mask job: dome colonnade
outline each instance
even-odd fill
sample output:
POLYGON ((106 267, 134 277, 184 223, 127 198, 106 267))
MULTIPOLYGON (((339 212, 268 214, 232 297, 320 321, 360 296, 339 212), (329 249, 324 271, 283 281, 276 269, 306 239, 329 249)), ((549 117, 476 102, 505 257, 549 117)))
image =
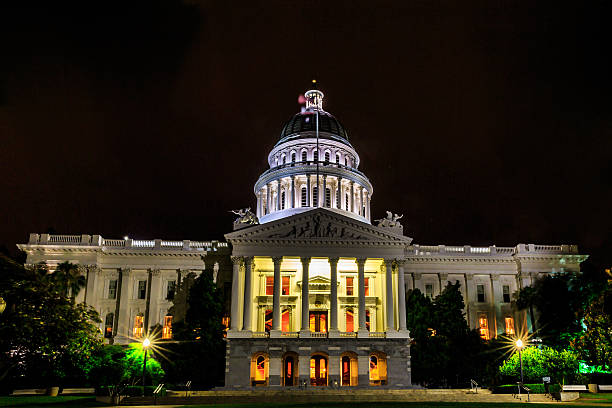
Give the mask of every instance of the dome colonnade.
POLYGON ((259 219, 263 223, 286 217, 318 207, 330 209, 363 222, 370 223, 370 205, 373 188, 365 174, 358 170, 359 156, 348 140, 346 131, 336 118, 322 109, 323 93, 317 90, 306 91, 306 108, 288 121, 281 133, 281 138, 269 154, 268 159, 270 168, 260 176, 254 187, 257 203, 256 213, 259 219))

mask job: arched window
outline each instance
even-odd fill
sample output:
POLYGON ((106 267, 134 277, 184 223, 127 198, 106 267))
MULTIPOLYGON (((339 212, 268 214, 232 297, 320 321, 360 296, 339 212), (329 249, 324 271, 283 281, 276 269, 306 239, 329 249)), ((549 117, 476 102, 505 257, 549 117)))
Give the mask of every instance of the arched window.
POLYGON ((166 315, 164 318, 164 323, 162 331, 162 339, 172 339, 172 322, 173 316, 171 315, 166 315))
POLYGON ((328 151, 326 151, 324 155, 324 159, 326 163, 329 163, 330 159, 330 152, 328 151))
POLYGON ((281 156, 281 164, 285 164, 286 162, 286 157, 284 153, 281 156))
POLYGON ((318 187, 314 185, 312 194, 313 196, 313 206, 317 207, 318 205, 318 187))
POLYGON ((113 335, 114 313, 108 313, 106 316, 105 320, 105 324, 104 337, 107 338, 111 338, 114 336, 113 335))
POLYGON ((301 160, 302 162, 306 162, 307 160, 307 151, 305 150, 303 150, 301 154, 301 160))
POLYGON ((375 352, 370 355, 369 368, 369 373, 370 385, 386 385, 387 381, 387 372, 386 357, 383 353, 375 352))
POLYGON ((345 156, 345 165, 348 166, 349 166, 349 162, 348 157, 345 156))
POLYGON ((267 386, 269 377, 269 358, 267 354, 261 353, 256 353, 251 359, 251 386, 267 386))
POLYGON ((301 207, 306 207, 308 206, 307 199, 307 191, 306 187, 302 187, 301 190, 301 207))
POLYGON ((284 189, 281 194, 281 208, 279 209, 284 210, 285 208, 286 192, 284 189))
POLYGON ((291 161, 292 165, 295 163, 296 159, 296 154, 297 153, 293 152, 291 154, 291 161))
POLYGON ((330 188, 326 188, 325 193, 325 204, 324 206, 328 208, 331 207, 331 190, 330 188))
POLYGON ((345 198, 345 210, 350 211, 352 210, 349 207, 349 195, 350 194, 346 193, 345 198))
POLYGON ((320 161, 319 160, 319 153, 316 149, 313 154, 314 160, 316 162, 320 161))
POLYGON ((336 154, 336 163, 340 164, 340 155, 338 154, 336 154))

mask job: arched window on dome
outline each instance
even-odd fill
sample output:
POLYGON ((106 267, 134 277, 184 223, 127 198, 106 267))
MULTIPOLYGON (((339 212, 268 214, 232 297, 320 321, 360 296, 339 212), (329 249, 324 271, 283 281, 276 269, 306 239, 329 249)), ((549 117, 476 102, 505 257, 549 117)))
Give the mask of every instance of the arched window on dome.
POLYGON ((301 190, 301 207, 306 207, 308 206, 307 199, 307 191, 306 187, 302 187, 301 190))
POLYGON ((349 160, 347 156, 345 156, 345 166, 349 166, 349 160))
POLYGON ((307 151, 305 150, 304 149, 301 153, 301 160, 302 162, 306 162, 307 160, 307 151))
POLYGON ((313 198, 313 206, 318 207, 318 187, 314 185, 312 194, 313 198))
POLYGON ((331 190, 330 188, 326 188, 325 191, 325 200, 324 207, 328 207, 327 208, 331 207, 331 190))
POLYGON ((295 152, 291 152, 291 161, 292 167, 295 163, 296 159, 296 154, 295 152))
POLYGON ((285 208, 286 202, 285 204, 286 198, 286 192, 284 189, 281 194, 281 210, 284 210, 285 208))
POLYGON ((335 160, 337 164, 340 164, 340 155, 338 154, 336 154, 336 160, 335 160))
POLYGON ((349 204, 349 196, 348 192, 345 196, 345 210, 350 211, 349 204))
POLYGON ((316 162, 320 161, 319 160, 319 153, 316 149, 313 154, 313 160, 316 162))
POLYGON ((281 165, 286 164, 286 157, 284 153, 281 156, 281 165))
POLYGON ((328 151, 327 150, 324 154, 324 161, 327 163, 331 162, 330 161, 330 152, 328 151))

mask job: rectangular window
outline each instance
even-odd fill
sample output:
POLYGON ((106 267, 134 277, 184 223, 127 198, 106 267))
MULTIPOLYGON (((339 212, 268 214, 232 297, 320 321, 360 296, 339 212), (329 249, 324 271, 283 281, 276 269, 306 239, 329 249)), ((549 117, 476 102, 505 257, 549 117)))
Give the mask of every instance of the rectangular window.
POLYGON ((290 309, 286 309, 282 311, 281 316, 281 328, 282 332, 290 332, 290 309))
POLYGON ((105 324, 105 328, 104 337, 107 338, 111 338, 113 337, 114 313, 110 313, 106 315, 105 324))
POLYGON ((354 278, 352 277, 346 277, 346 295, 349 296, 354 296, 354 289, 353 284, 354 278))
POLYGON ((484 285, 479 284, 478 286, 477 284, 477 301, 483 303, 481 302, 485 302, 485 296, 484 285))
POLYGON ((140 338, 143 336, 144 330, 144 316, 140 315, 135 316, 133 331, 133 337, 136 338, 140 338))
POLYGON ((302 187, 301 190, 301 207, 306 207, 308 206, 307 199, 307 191, 306 187, 302 187))
POLYGON ((326 188, 325 191, 325 201, 324 206, 328 208, 331 207, 331 190, 328 188, 326 188))
POLYGON ((514 335, 515 333, 514 325, 514 321, 513 317, 505 317, 505 333, 508 335, 514 335))
POLYGON ((283 276, 282 279, 282 283, 281 294, 284 295, 290 295, 290 277, 288 276, 283 276))
POLYGON ((173 300, 175 295, 176 287, 176 281, 174 280, 167 282, 166 299, 169 300, 173 300))
POLYGON ((117 280, 110 280, 109 282, 108 295, 108 299, 116 299, 117 291, 117 280))
POLYGON ((162 331, 162 339, 172 339, 172 322, 173 316, 167 314, 164 318, 164 323, 162 331))
POLYGON ((481 338, 485 340, 489 340, 488 320, 486 314, 481 314, 479 318, 479 331, 481 338))
POLYGON ((318 207, 318 189, 315 185, 312 190, 313 190, 312 193, 313 206, 318 207))
POLYGON ((369 333, 370 329, 370 310, 366 310, 366 329, 369 333))
POLYGON ((266 277, 265 290, 265 294, 269 296, 272 296, 273 294, 273 290, 274 280, 273 276, 268 276, 266 277))
POLYGON ((354 332, 354 314, 352 309, 347 309, 346 312, 346 332, 354 332))
POLYGON ((364 278, 365 295, 365 296, 369 296, 369 278, 364 278))
POLYGON ((140 299, 145 299, 146 297, 146 287, 147 281, 138 281, 138 287, 137 298, 140 299))
POLYGON ((273 318, 273 311, 269 309, 265 311, 265 315, 264 320, 265 318, 264 327, 265 331, 269 333, 272 328, 273 318))
POLYGON ((509 285, 503 285, 503 302, 506 303, 510 303, 510 290, 509 285))
POLYGON ((433 298, 433 284, 426 284, 425 287, 425 295, 430 298, 433 298))

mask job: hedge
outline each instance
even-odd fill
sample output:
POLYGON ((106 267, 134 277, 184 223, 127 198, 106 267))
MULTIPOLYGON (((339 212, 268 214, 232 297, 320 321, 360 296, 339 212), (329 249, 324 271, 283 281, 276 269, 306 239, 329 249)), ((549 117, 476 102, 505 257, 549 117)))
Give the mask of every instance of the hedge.
MULTIPOLYGON (((498 394, 514 394, 518 393, 518 389, 516 384, 507 384, 505 385, 498 386, 493 389, 493 393, 498 394)), ((532 384, 523 384, 528 388, 532 394, 545 394, 546 390, 544 384, 540 383, 536 383, 532 384)), ((559 384, 549 384, 549 393, 560 392, 561 388, 559 384)))

